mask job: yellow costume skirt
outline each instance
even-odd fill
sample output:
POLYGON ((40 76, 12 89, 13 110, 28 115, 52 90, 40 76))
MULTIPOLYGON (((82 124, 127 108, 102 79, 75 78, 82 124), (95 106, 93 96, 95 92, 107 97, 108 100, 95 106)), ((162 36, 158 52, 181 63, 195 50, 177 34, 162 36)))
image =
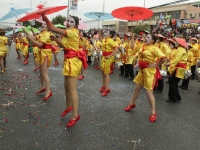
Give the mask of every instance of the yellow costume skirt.
POLYGON ((75 58, 65 58, 64 61, 63 71, 62 72, 64 76, 78 77, 80 73, 82 66, 82 61, 77 57, 73 57, 75 58))
POLYGON ((39 48, 36 46, 34 47, 33 48, 33 54, 36 58, 37 57, 39 48))
POLYGON ((156 74, 156 68, 146 68, 144 69, 139 69, 138 75, 135 77, 134 82, 139 85, 143 86, 144 88, 149 90, 153 90, 155 84, 156 74))
POLYGON ((36 61, 41 65, 43 65, 46 57, 48 58, 47 67, 49 68, 51 64, 52 60, 52 50, 50 49, 39 49, 36 58, 37 56, 36 61))
POLYGON ((102 56, 102 58, 100 70, 101 70, 105 73, 103 74, 109 74, 111 71, 111 66, 114 60, 114 57, 108 58, 110 59, 105 59, 105 56, 102 56))
POLYGON ((7 52, 7 47, 5 46, 1 46, 0 49, 0 57, 2 57, 6 56, 7 52))
POLYGON ((133 64, 134 58, 134 56, 132 54, 131 56, 127 56, 126 61, 125 65, 126 64, 133 64))
POLYGON ((24 55, 24 56, 28 54, 28 45, 23 45, 22 47, 21 45, 22 55, 24 55))
POLYGON ((20 50, 21 48, 21 43, 16 43, 15 48, 16 50, 20 50))

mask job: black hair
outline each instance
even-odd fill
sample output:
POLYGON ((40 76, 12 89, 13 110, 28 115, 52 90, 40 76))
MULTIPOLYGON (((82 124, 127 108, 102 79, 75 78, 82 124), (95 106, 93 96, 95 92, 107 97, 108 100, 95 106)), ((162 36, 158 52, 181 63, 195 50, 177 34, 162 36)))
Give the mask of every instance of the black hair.
POLYGON ((79 18, 76 16, 69 16, 72 17, 75 21, 75 28, 78 28, 79 22, 79 18))
POLYGON ((109 31, 109 32, 111 36, 112 39, 115 35, 116 33, 116 32, 112 30, 109 31))
POLYGON ((163 39, 162 37, 158 37, 158 38, 162 43, 163 39))
POLYGON ((155 44, 157 38, 154 34, 150 33, 151 36, 153 41, 154 41, 153 44, 155 44))

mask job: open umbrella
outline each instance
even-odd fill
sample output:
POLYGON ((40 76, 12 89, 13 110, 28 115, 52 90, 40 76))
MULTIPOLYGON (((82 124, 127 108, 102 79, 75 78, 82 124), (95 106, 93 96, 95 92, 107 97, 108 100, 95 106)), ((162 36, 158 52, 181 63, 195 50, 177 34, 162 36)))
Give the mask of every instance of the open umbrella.
MULTIPOLYGON (((44 21, 43 21, 41 17, 37 17, 39 18, 35 18, 34 20, 43 24, 46 22, 44 21)), ((28 12, 25 13, 26 15, 31 13, 28 12)))
POLYGON ((144 7, 138 7, 133 6, 129 7, 123 7, 113 10, 111 14, 116 18, 124 20, 129 20, 133 21, 133 20, 137 21, 138 20, 142 20, 147 19, 153 16, 153 12, 151 10, 144 7))
POLYGON ((19 22, 23 22, 28 20, 35 19, 41 17, 41 15, 46 15, 54 13, 64 9, 68 7, 66 6, 60 6, 48 7, 44 8, 44 6, 40 4, 40 5, 37 6, 38 10, 32 12, 23 17, 16 21, 19 22))
POLYGON ((109 20, 114 18, 111 14, 102 12, 88 12, 83 15, 91 19, 98 20, 98 29, 99 27, 99 21, 102 20, 109 20))
POLYGON ((153 12, 151 10, 144 7, 139 7, 131 6, 129 7, 123 7, 113 10, 111 14, 116 18, 124 20, 130 20, 131 22, 131 28, 132 26, 132 21, 135 20, 135 21, 147 19, 153 16, 153 12))
POLYGON ((58 28, 66 29, 66 26, 62 25, 60 23, 58 24, 53 25, 58 28))
POLYGON ((12 7, 9 12, 0 19, 0 21, 6 20, 12 18, 16 17, 26 12, 31 10, 31 8, 28 8, 16 9, 13 7, 12 7))

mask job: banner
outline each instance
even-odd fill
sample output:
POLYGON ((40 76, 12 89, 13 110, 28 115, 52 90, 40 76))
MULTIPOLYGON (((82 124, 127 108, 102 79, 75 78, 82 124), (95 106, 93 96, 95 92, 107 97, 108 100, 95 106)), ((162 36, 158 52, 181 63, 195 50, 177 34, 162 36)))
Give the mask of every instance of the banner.
POLYGON ((69 9, 72 11, 77 11, 78 9, 78 0, 70 0, 70 5, 69 9))

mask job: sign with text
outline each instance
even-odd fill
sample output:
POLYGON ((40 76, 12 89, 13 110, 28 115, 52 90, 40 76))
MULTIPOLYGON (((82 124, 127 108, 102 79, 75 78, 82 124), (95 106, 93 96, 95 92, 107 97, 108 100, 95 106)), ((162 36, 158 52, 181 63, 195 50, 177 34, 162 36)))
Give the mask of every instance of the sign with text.
POLYGON ((69 9, 72 11, 77 11, 78 9, 78 0, 70 0, 70 5, 69 9))

